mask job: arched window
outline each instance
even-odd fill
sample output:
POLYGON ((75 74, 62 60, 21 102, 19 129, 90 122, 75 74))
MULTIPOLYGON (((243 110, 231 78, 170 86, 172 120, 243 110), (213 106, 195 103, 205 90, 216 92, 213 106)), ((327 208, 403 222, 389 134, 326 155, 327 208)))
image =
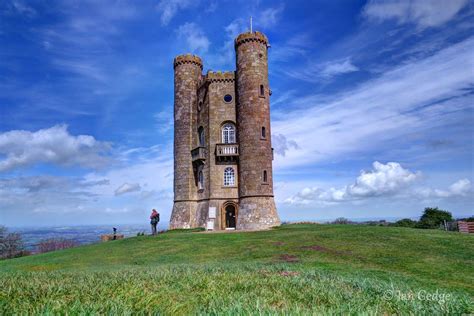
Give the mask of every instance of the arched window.
POLYGON ((229 167, 224 170, 224 186, 234 186, 235 184, 235 176, 234 169, 230 167, 229 167))
POLYGON ((267 172, 265 169, 263 172, 263 182, 266 183, 268 182, 267 173, 267 172))
POLYGON ((263 97, 265 95, 264 92, 265 92, 264 89, 264 85, 260 85, 260 91, 259 89, 260 95, 261 96, 263 97))
POLYGON ((201 169, 198 173, 198 186, 199 190, 203 190, 204 188, 204 179, 203 172, 201 169))
POLYGON ((199 146, 205 146, 205 144, 204 129, 201 125, 198 130, 198 134, 199 146))
POLYGON ((222 143, 234 143, 236 142, 235 133, 235 128, 234 124, 230 123, 227 123, 223 125, 222 130, 222 143))
POLYGON ((261 130, 261 138, 266 138, 266 131, 265 127, 262 127, 261 130))

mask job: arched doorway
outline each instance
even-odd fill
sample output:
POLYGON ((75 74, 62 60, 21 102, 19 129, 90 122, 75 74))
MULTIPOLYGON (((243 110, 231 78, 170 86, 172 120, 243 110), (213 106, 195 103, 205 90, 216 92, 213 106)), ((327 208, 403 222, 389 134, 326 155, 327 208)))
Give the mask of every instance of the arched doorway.
POLYGON ((231 202, 226 202, 222 207, 222 213, 221 211, 222 219, 222 229, 231 230, 236 229, 237 219, 238 213, 237 206, 235 203, 231 202))
POLYGON ((225 211, 225 218, 226 228, 235 229, 236 227, 236 212, 235 207, 231 204, 230 204, 226 206, 225 211))

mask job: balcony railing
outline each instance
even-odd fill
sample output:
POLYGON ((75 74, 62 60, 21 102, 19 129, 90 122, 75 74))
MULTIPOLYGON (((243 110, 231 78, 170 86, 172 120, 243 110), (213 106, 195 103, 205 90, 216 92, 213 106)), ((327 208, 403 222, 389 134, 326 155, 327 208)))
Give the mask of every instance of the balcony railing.
POLYGON ((207 156, 207 148, 205 147, 199 146, 201 147, 197 147, 192 150, 191 149, 192 162, 202 162, 206 160, 207 156))
POLYGON ((216 144, 216 156, 219 157, 238 157, 239 155, 239 145, 234 143, 235 144, 216 144))

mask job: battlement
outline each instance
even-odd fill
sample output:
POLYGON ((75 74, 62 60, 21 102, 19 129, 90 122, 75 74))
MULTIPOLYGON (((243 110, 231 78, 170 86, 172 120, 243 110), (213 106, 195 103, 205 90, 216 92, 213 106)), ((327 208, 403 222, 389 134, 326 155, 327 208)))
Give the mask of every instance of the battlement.
POLYGON ((190 54, 186 54, 184 55, 180 55, 175 57, 174 62, 174 67, 175 69, 178 65, 189 64, 193 64, 199 66, 202 71, 203 67, 203 63, 200 57, 190 54))
POLYGON ((211 82, 234 82, 235 80, 235 73, 232 71, 228 71, 224 72, 218 71, 219 72, 208 71, 206 75, 206 81, 211 82))
POLYGON ((268 46, 268 39, 263 33, 256 31, 254 32, 246 32, 239 35, 235 40, 235 48, 236 48, 240 45, 247 42, 258 42, 264 44, 268 46))

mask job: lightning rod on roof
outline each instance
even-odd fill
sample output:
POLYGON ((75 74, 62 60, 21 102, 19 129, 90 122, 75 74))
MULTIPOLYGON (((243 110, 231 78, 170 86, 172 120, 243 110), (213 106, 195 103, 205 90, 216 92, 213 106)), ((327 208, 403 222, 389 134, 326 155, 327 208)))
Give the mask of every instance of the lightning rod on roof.
POLYGON ((250 16, 250 31, 252 34, 252 16, 250 16))

